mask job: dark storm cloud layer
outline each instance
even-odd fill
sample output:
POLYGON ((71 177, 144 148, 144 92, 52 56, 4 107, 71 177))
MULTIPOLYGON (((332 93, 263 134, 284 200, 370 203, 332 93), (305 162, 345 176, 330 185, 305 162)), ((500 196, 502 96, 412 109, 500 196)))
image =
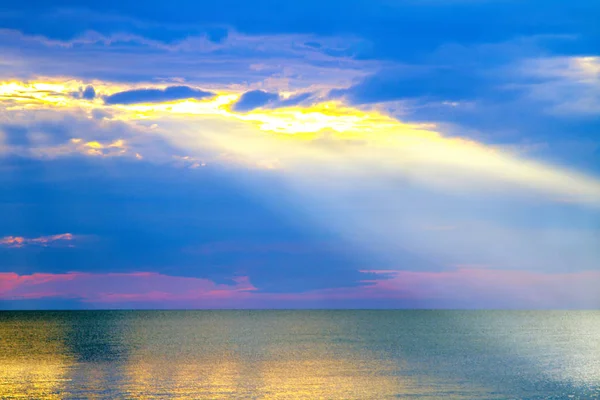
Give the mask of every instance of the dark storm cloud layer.
POLYGON ((252 1, 232 0, 200 4, 192 0, 180 1, 175 5, 158 1, 150 1, 140 8, 138 2, 130 0, 87 2, 64 0, 50 3, 41 1, 8 4, 0 20, 4 27, 58 39, 69 39, 91 29, 106 34, 125 31, 167 42, 204 32, 216 42, 224 37, 223 27, 234 27, 244 33, 314 33, 322 35, 331 35, 350 32, 373 41, 376 45, 362 56, 406 58, 408 49, 413 55, 428 53, 443 43, 459 42, 465 44, 497 42, 521 36, 550 34, 557 35, 581 35, 583 39, 569 45, 558 45, 557 50, 580 53, 594 48, 597 43, 597 8, 594 2, 583 0, 568 1, 554 0, 544 2, 543 8, 538 2, 500 1, 406 1, 402 2, 355 0, 340 2, 311 0, 300 2, 289 0, 275 2, 268 0, 252 1), (35 8, 36 14, 29 12, 35 8))
MULTIPOLYGON (((285 77, 289 85, 286 90, 303 91, 308 83, 333 87, 349 85, 354 77, 365 75, 368 68, 363 61, 354 60, 347 54, 336 54, 350 52, 363 40, 355 38, 316 38, 312 35, 299 36, 295 35, 251 36, 237 33, 231 34, 218 43, 214 43, 205 35, 187 37, 175 43, 167 44, 129 33, 119 33, 112 36, 105 36, 92 31, 70 41, 58 41, 39 36, 28 36, 13 30, 0 30, 0 53, 4 54, 0 67, 0 80, 32 80, 44 76, 68 76, 86 81, 101 80, 115 82, 149 82, 176 85, 187 84, 202 87, 228 86, 234 84, 246 86, 274 77, 285 77), (319 39, 323 46, 318 49, 304 45, 305 41, 319 39)), ((82 93, 75 93, 74 97, 81 98, 82 93)))
MULTIPOLYGON (((51 51, 37 47, 28 51, 27 45, 15 55, 37 59, 36 66, 42 64, 47 75, 65 75, 67 71, 84 78, 106 78, 122 81, 159 80, 182 77, 189 81, 205 79, 217 83, 259 82, 274 76, 300 81, 317 77, 326 67, 332 70, 322 81, 331 83, 337 73, 335 61, 378 62, 380 70, 364 79, 356 79, 349 89, 337 89, 331 92, 332 97, 343 97, 355 104, 411 99, 430 102, 445 102, 487 100, 510 102, 516 97, 528 95, 528 89, 550 80, 506 72, 524 58, 566 55, 593 55, 598 53, 599 34, 594 16, 599 12, 593 2, 578 0, 566 3, 558 0, 545 2, 543 8, 536 2, 499 1, 411 1, 401 2, 354 0, 349 2, 287 1, 274 3, 266 0, 248 3, 240 0, 199 5, 190 1, 178 2, 176 8, 154 1, 142 8, 132 1, 84 4, 68 1, 36 4, 36 13, 23 13, 20 4, 10 4, 12 11, 0 15, 2 26, 28 34, 64 41, 51 51), (220 44, 229 39, 232 31, 244 35, 273 35, 256 48, 254 43, 220 44), (120 69, 114 67, 115 61, 100 49, 112 47, 121 55, 123 46, 131 49, 127 63, 132 68, 120 69), (309 63, 316 70, 308 75, 305 63, 288 74, 279 65, 297 62, 310 54, 328 55, 330 60, 315 58, 309 63), (197 50, 208 51, 212 60, 207 64, 200 58, 180 54, 182 43, 192 37, 206 37, 209 43, 191 42, 184 46, 183 53, 197 50), (302 43, 277 44, 271 48, 268 41, 281 34, 314 36, 302 43), (340 50, 327 44, 325 39, 334 36, 356 39, 355 43, 340 50), (80 45, 93 47, 99 67, 95 69, 75 48, 80 45), (140 52, 153 62, 142 62, 135 55, 140 52), (46 52, 50 62, 38 60, 46 52), (70 61, 66 64, 56 63, 57 59, 70 61)), ((256 107, 276 107, 279 99, 272 89, 264 91, 251 91, 236 105, 237 111, 248 111, 256 107)), ((433 110, 427 116, 447 115, 446 121, 462 123, 464 118, 454 117, 443 110, 433 110)), ((536 106, 537 99, 514 104, 516 110, 536 106)), ((183 98, 175 95, 155 94, 155 99, 183 98)), ((478 118, 472 112, 465 119, 478 118)), ((19 71, 28 69, 19 62, 19 71)), ((346 72, 357 66, 348 64, 346 72)), ((135 101, 123 94, 126 102, 135 101)), ((11 45, 4 51, 11 55, 11 45)), ((7 67, 13 74, 17 68, 7 67)))
POLYGON ((194 99, 198 100, 208 98, 214 96, 213 93, 196 89, 186 86, 171 86, 164 89, 139 89, 120 92, 111 95, 104 98, 105 104, 126 104, 147 103, 162 102, 187 99, 194 99))
MULTIPOLYGON (((48 75, 64 75, 67 70, 83 78, 108 78, 121 81, 142 81, 180 78, 218 83, 259 82, 274 76, 290 78, 296 87, 305 79, 316 79, 326 67, 332 72, 321 80, 331 83, 342 69, 356 82, 349 88, 332 90, 332 97, 344 97, 355 105, 409 99, 431 102, 471 101, 484 99, 505 102, 527 95, 530 88, 549 80, 506 72, 519 61, 529 57, 597 54, 600 39, 593 16, 597 14, 597 8, 592 2, 581 0, 565 3, 558 0, 545 2, 543 8, 534 2, 500 1, 415 1, 399 2, 354 0, 349 2, 263 2, 228 1, 199 6, 191 1, 178 2, 176 7, 167 7, 159 2, 151 2, 149 7, 140 8, 133 2, 98 3, 60 2, 50 5, 41 2, 34 15, 19 12, 21 6, 12 3, 13 11, 0 16, 3 26, 31 35, 41 35, 47 39, 64 41, 50 52, 37 47, 28 53, 27 46, 15 54, 36 59, 48 52, 51 62, 43 63, 48 75), (355 62, 378 62, 379 71, 362 80, 348 72, 357 65, 348 65, 338 71, 337 60, 348 63, 350 58, 355 62), (101 48, 113 46, 120 55, 124 46, 132 50, 127 63, 132 68, 114 69, 112 57, 101 57, 101 48), (221 44, 230 38, 231 31, 246 35, 274 35, 257 46, 253 43, 221 44), (269 46, 269 41, 281 34, 302 34, 315 36, 310 40, 269 46), (93 47, 98 54, 99 68, 89 67, 89 59, 77 55, 75 44, 93 47), (355 43, 346 47, 327 46, 325 38, 336 36, 355 39, 355 43), (319 56, 309 62, 314 71, 307 72, 307 64, 297 65, 290 74, 280 65, 298 62, 310 54, 319 56), (211 63, 205 63, 202 58, 180 53, 200 50, 210 53, 211 63), (207 38, 208 43, 192 42, 182 45, 190 37, 207 38), (139 52, 146 54, 151 63, 142 63, 135 55, 139 52), (56 63, 56 59, 69 60, 67 64, 56 63), (60 19, 82 22, 65 24, 60 19)), ((238 111, 249 111, 254 108, 296 104, 307 99, 280 99, 273 90, 249 91, 235 106, 238 111)), ((165 101, 195 94, 125 93, 106 102, 165 101), (138 94, 151 96, 145 100, 136 99, 138 94)), ((515 107, 522 110, 538 100, 529 99, 515 107)), ((463 122, 450 116, 446 121, 463 122)), ((448 114, 443 110, 431 114, 448 114)))

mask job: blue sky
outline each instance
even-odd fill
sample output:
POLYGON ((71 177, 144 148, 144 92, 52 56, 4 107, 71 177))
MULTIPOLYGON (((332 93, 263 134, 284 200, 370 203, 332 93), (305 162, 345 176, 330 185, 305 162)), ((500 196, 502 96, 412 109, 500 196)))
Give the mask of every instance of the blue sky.
POLYGON ((210 308, 269 307, 597 308, 600 304, 600 146, 600 33, 597 22, 600 6, 591 1, 432 0, 418 1, 265 1, 204 2, 63 1, 11 3, 0 11, 0 292, 0 308, 210 308))

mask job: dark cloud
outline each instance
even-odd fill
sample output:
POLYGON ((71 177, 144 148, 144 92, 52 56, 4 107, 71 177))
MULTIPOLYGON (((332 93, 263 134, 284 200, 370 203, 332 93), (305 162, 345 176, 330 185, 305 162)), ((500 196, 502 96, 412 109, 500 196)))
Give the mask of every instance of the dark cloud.
POLYGON ((361 82, 347 89, 335 89, 330 92, 331 97, 343 96, 355 104, 364 104, 416 98, 420 98, 430 101, 465 101, 492 94, 496 97, 511 93, 497 88, 502 82, 500 77, 491 78, 481 75, 482 70, 470 70, 457 67, 426 67, 412 70, 402 68, 385 70, 368 77, 361 82))
POLYGON ((82 92, 81 98, 88 100, 92 100, 95 98, 96 94, 95 90, 93 86, 87 86, 82 92))
POLYGON ((78 99, 92 100, 96 97, 96 93, 94 87, 90 85, 89 85, 84 88, 80 88, 78 92, 75 92, 71 93, 71 96, 78 99))
POLYGON ((41 35, 55 39, 67 40, 80 36, 88 30, 108 34, 127 32, 171 44, 191 35, 206 35, 215 43, 223 39, 223 27, 232 27, 239 32, 253 34, 306 33, 328 36, 348 33, 368 39, 374 46, 362 52, 361 57, 384 59, 414 59, 427 54, 445 43, 463 43, 468 44, 500 42, 531 35, 571 35, 579 38, 571 43, 557 42, 555 50, 571 54, 597 51, 598 37, 597 22, 598 2, 586 0, 547 0, 541 8, 537 2, 499 1, 415 1, 359 0, 331 1, 309 0, 303 1, 283 0, 275 3, 271 0, 225 0, 207 4, 186 0, 173 7, 168 3, 152 2, 152 7, 139 7, 138 1, 128 0, 96 2, 88 1, 63 0, 51 2, 10 2, 0 17, 0 25, 8 29, 17 29, 28 34, 41 35))
POLYGON ((244 93, 234 105, 232 110, 239 112, 246 112, 258 108, 265 107, 269 108, 288 107, 300 104, 309 100, 314 96, 312 93, 302 93, 286 98, 284 98, 277 93, 272 93, 261 90, 254 90, 244 93))
POLYGON ((276 93, 270 93, 265 91, 259 90, 253 90, 255 91, 250 91, 243 94, 238 101, 234 105, 232 110, 240 112, 245 112, 250 111, 256 108, 262 107, 278 100, 280 96, 276 93))
POLYGON ((147 103, 162 102, 186 99, 196 99, 198 100, 214 96, 213 93, 185 86, 171 86, 164 89, 139 89, 120 92, 104 97, 105 104, 124 104, 147 103))

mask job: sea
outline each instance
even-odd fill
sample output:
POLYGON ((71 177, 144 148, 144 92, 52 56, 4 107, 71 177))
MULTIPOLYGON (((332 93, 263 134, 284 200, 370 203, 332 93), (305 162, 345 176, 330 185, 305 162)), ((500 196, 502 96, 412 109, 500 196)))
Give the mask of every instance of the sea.
POLYGON ((197 311, 0 311, 0 399, 441 399, 600 399, 600 311, 468 311, 438 310, 205 310, 197 311))

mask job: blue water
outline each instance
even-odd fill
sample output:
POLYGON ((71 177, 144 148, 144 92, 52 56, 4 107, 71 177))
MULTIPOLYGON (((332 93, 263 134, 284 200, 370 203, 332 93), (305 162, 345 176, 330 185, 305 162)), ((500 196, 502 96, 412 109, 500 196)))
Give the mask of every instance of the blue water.
POLYGON ((126 311, 0 312, 0 398, 81 398, 282 399, 375 399, 398 398, 452 399, 587 399, 600 397, 600 312, 596 311, 363 311, 126 311))

